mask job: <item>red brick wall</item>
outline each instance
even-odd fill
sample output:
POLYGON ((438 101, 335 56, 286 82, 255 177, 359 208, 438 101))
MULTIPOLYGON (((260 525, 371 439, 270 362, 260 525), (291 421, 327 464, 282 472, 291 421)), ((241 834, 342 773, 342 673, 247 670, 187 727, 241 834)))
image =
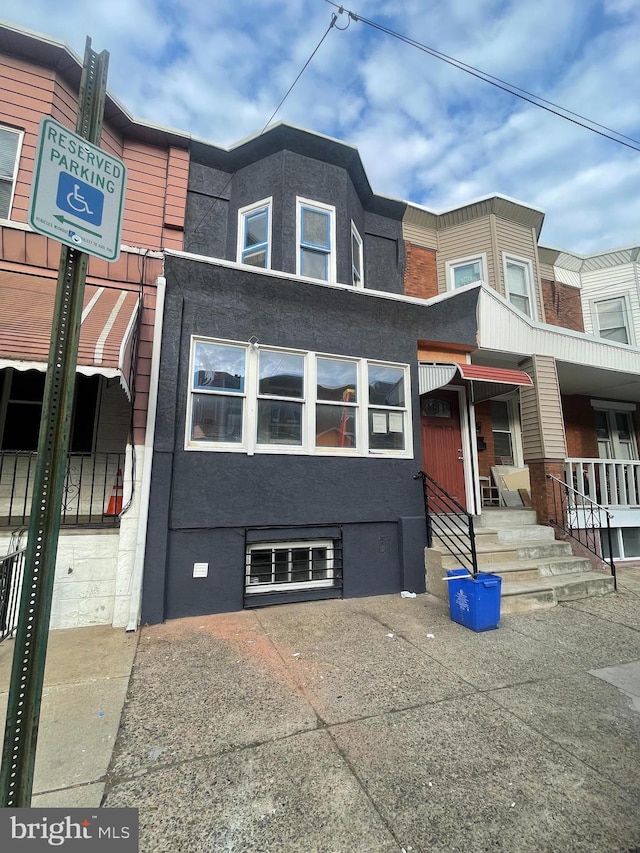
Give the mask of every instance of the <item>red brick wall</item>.
POLYGON ((560 460, 541 459, 528 462, 531 491, 532 508, 536 510, 538 523, 547 525, 554 516, 553 481, 547 479, 545 475, 550 474, 564 482, 564 463, 560 460))
POLYGON ((584 332, 584 326, 580 295, 580 291, 578 289, 559 282, 542 280, 542 294, 546 323, 567 328, 577 331, 584 332))
POLYGON ((436 256, 436 251, 405 242, 406 258, 406 265, 404 281, 405 295, 426 299, 438 295, 436 256))
POLYGON ((475 405, 475 412, 476 424, 481 423, 481 429, 476 432, 477 436, 482 436, 486 444, 486 450, 478 452, 478 462, 479 476, 491 477, 490 468, 495 464, 494 447, 492 424, 490 409, 490 401, 485 401, 475 405))
POLYGON ((597 438, 595 428, 593 409, 590 403, 590 397, 572 395, 562 395, 562 404, 568 457, 587 458, 598 458, 597 438))

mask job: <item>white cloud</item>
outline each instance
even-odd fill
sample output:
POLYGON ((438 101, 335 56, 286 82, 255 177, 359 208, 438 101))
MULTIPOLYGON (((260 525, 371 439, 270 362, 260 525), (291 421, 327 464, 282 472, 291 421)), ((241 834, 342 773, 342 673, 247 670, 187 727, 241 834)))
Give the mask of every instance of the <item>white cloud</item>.
MULTIPOLYGON (((543 242, 576 251, 593 251, 639 242, 640 156, 536 109, 358 21, 351 21, 346 32, 331 31, 277 117, 358 145, 374 192, 413 200, 439 209, 497 191, 546 210, 543 242)), ((210 5, 181 0, 4 0, 4 19, 62 38, 81 56, 86 33, 92 36, 94 49, 110 51, 109 88, 134 115, 178 128, 225 146, 261 130, 327 27, 335 8, 320 0, 218 0, 210 5)), ((631 0, 551 0, 435 0, 427 6, 423 0, 351 0, 354 11, 457 58, 639 139, 640 111, 635 89, 640 75, 640 4, 631 0)), ((341 15, 337 26, 347 27, 348 17, 341 15)))

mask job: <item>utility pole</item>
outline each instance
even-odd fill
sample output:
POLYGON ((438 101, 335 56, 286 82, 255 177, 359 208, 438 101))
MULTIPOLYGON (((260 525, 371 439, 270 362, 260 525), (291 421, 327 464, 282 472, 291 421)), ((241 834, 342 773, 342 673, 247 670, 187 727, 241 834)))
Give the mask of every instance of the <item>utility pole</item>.
MULTIPOLYGON (((88 255, 70 246, 62 245, 39 437, 20 606, 11 677, 0 779, 0 807, 30 807, 31 799, 58 542, 63 487, 67 461, 81 317, 88 259, 88 255)), ((105 51, 99 54, 91 49, 91 39, 87 36, 80 89, 76 133, 89 142, 98 145, 101 137, 109 54, 105 51)))

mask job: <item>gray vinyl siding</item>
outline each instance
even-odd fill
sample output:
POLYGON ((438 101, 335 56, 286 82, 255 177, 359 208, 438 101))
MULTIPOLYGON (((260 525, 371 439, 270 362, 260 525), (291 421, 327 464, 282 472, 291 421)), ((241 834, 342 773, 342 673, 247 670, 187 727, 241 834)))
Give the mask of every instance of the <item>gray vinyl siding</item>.
POLYGON ((536 317, 539 321, 544 322, 544 312, 541 294, 540 281, 540 274, 537 251, 537 244, 534 230, 511 221, 496 217, 495 222, 498 252, 499 256, 496 260, 497 272, 497 281, 496 288, 501 295, 506 295, 503 262, 503 253, 530 260, 532 264, 533 287, 536 306, 536 317))
POLYGON ((523 365, 523 369, 533 376, 534 388, 521 388, 521 411, 523 450, 525 462, 537 459, 565 459, 567 454, 561 400, 554 357, 546 356, 535 356, 523 365))
POLYGON ((439 292, 447 291, 446 270, 446 262, 486 252, 488 284, 495 288, 496 284, 495 262, 493 258, 490 215, 481 218, 466 222, 450 227, 438 232, 438 286, 439 292))
POLYGON ((639 293, 640 271, 637 264, 629 263, 623 265, 581 273, 582 286, 581 293, 584 317, 585 331, 589 333, 596 333, 596 325, 593 315, 593 302, 599 300, 627 296, 635 340, 631 343, 640 344, 640 302, 639 293))

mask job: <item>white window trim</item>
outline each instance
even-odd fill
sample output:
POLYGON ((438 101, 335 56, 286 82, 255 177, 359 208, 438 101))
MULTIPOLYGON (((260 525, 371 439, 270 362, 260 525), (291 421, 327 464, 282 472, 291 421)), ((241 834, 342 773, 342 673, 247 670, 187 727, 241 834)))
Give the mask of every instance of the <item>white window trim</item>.
POLYGON ((272 234, 272 208, 273 198, 269 197, 262 200, 243 207, 238 210, 237 241, 237 263, 254 268, 270 270, 271 266, 272 234), (267 209, 267 237, 266 260, 266 267, 263 268, 248 264, 244 264, 242 260, 242 256, 245 249, 244 243, 245 225, 245 217, 263 208, 267 209))
POLYGON ((637 407, 635 403, 610 401, 597 399, 591 399, 590 403, 593 409, 610 409, 618 411, 624 411, 628 412, 635 411, 637 407))
POLYGON ((352 278, 353 286, 359 288, 364 288, 364 264, 363 241, 354 222, 351 220, 351 234, 352 238, 351 243, 351 256, 352 278), (355 277, 355 266, 353 262, 353 239, 354 237, 358 245, 359 250, 360 280, 356 284, 355 277))
MULTIPOLYGON (((487 256, 486 251, 469 256, 461 257, 446 261, 445 266, 445 273, 447 290, 454 291, 463 289, 464 286, 460 288, 455 287, 454 271, 456 267, 480 261, 481 281, 486 283, 488 282, 487 273, 487 256)), ((471 282, 468 286, 472 286, 477 285, 477 282, 471 282)))
MULTIPOLYGON (((336 211, 334 206, 329 205, 319 202, 298 196, 296 199, 296 274, 302 277, 301 264, 302 226, 302 207, 315 208, 325 213, 329 213, 330 225, 330 248, 328 254, 328 283, 337 283, 336 242, 336 211)), ((303 276, 313 281, 326 281, 323 279, 315 279, 308 276, 303 276)))
MULTIPOLYGON (((521 427, 519 412, 519 389, 493 398, 497 401, 506 402, 509 422, 509 431, 511 438, 514 466, 519 467, 524 467, 521 427)), ((495 430, 501 432, 505 432, 502 430, 495 430)))
MULTIPOLYGON (((9 200, 8 214, 6 218, 0 217, 0 222, 10 222, 13 205, 15 196, 21 151, 24 138, 24 130, 6 125, 1 123, 0 128, 17 134, 18 138, 12 181, 12 188, 9 200)), ((5 178, 1 180, 9 180, 5 178)))
POLYGON ((530 319, 537 320, 537 304, 535 294, 533 271, 533 265, 531 260, 526 258, 503 252, 502 257, 503 276, 504 284, 505 296, 511 307, 518 311, 521 311, 517 307, 511 300, 508 285, 508 280, 507 265, 510 263, 524 268, 526 272, 528 296, 532 314, 528 315, 523 312, 524 316, 530 316, 530 319))
POLYGON ((602 298, 594 299, 590 301, 590 309, 594 334, 602 340, 607 341, 614 345, 629 346, 635 346, 635 337, 632 319, 631 303, 629 298, 629 294, 624 293, 614 296, 609 296, 602 298), (602 336, 600 332, 600 325, 598 312, 596 306, 601 303, 614 301, 615 300, 623 300, 625 312, 625 327, 627 332, 628 340, 626 344, 602 336))
POLYGON ((245 572, 245 594, 252 595, 267 592, 273 592, 286 589, 288 591, 319 588, 331 588, 335 585, 334 562, 334 541, 330 539, 321 539, 317 540, 299 540, 268 542, 257 542, 247 545, 247 562, 245 572), (289 581, 276 583, 249 584, 250 572, 250 561, 249 556, 252 551, 282 549, 301 549, 326 548, 330 555, 327 560, 326 570, 332 574, 329 578, 296 582, 289 581))
POLYGON ((211 338, 192 335, 190 341, 190 350, 184 450, 203 452, 232 452, 248 454, 323 456, 342 456, 366 458, 413 458, 413 432, 410 367, 407 363, 388 362, 376 359, 357 358, 333 353, 309 351, 216 338, 211 338), (214 395, 244 399, 243 414, 242 443, 195 441, 190 438, 193 412, 193 400, 198 391, 192 387, 196 345, 201 342, 245 348, 246 354, 244 391, 231 393, 222 391, 210 392, 214 395), (299 403, 303 406, 302 423, 302 443, 297 445, 257 444, 258 365, 260 349, 294 355, 301 355, 304 359, 304 397, 287 399, 287 402, 299 403), (356 447, 316 447, 316 405, 317 401, 316 358, 325 358, 356 363, 359 397, 356 406, 356 447), (368 403, 368 365, 399 368, 403 370, 405 404, 401 408, 368 403), (402 415, 405 448, 401 450, 369 448, 369 409, 390 411, 402 415))

